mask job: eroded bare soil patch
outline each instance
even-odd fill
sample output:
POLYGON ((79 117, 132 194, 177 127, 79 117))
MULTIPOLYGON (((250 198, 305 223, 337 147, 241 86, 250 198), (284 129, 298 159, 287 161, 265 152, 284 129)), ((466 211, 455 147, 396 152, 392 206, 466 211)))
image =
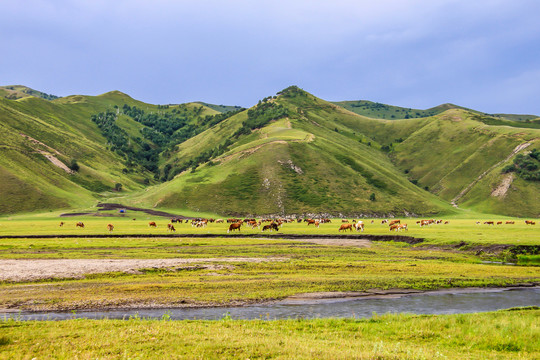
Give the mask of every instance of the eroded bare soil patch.
POLYGON ((197 264, 199 269, 219 270, 230 267, 221 263, 248 262, 285 261, 287 258, 252 258, 238 257, 236 258, 198 258, 176 259, 34 259, 0 260, 0 281, 26 282, 46 279, 63 278, 84 278, 85 275, 91 274, 113 272, 122 272, 138 274, 143 269, 156 269, 189 270, 193 269, 193 265, 197 264))

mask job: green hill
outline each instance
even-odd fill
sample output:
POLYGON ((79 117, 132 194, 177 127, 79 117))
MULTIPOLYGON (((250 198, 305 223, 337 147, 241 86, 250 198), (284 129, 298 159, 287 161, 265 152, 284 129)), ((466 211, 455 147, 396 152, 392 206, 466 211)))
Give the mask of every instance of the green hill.
POLYGON ((493 125, 504 125, 522 127, 540 128, 540 122, 537 115, 501 114, 488 114, 449 103, 443 104, 424 110, 401 107, 363 100, 356 101, 341 101, 333 103, 357 114, 373 118, 394 120, 395 119, 406 119, 421 118, 433 116, 440 114, 448 110, 457 109, 465 110, 469 112, 488 117, 493 125), (532 126, 523 125, 526 123, 532 124, 532 126), (514 124, 514 122, 523 122, 520 124, 514 124))
POLYGON ((444 104, 428 109, 424 110, 409 108, 407 108, 363 100, 356 101, 345 101, 333 102, 333 103, 357 114, 373 118, 394 120, 395 119, 401 119, 422 118, 437 115, 447 110, 461 108, 459 109, 471 110, 452 104, 444 104))
POLYGON ((41 98, 48 100, 53 100, 59 97, 54 95, 38 91, 25 86, 19 85, 9 85, 7 86, 0 86, 0 97, 6 98, 8 99, 15 100, 31 96, 41 98))
MULTIPOLYGON (((168 147, 182 142, 221 120, 223 116, 217 111, 197 103, 173 105, 153 105, 140 102, 119 91, 112 91, 98 96, 75 95, 49 100, 31 95, 14 99, 0 98, 0 125, 3 135, 0 145, 0 214, 92 206, 98 201, 139 190, 167 176, 163 172, 160 157, 165 157, 168 147), (70 169, 77 167, 77 172, 70 169)), ((24 91, 25 87, 6 87, 11 91, 24 91)))
POLYGON ((241 106, 237 106, 219 105, 211 104, 203 102, 196 102, 196 104, 200 104, 221 113, 225 113, 235 111, 241 110, 242 108, 241 106))
POLYGON ((132 199, 133 204, 169 208, 187 208, 199 211, 211 211, 227 214, 342 214, 426 214, 452 211, 451 207, 438 200, 435 196, 412 184, 405 175, 395 168, 388 157, 375 142, 370 146, 367 138, 361 134, 354 134, 347 125, 347 121, 354 121, 358 116, 293 87, 285 90, 275 98, 268 98, 253 108, 230 117, 212 128, 179 145, 171 159, 173 166, 191 163, 202 153, 211 153, 208 163, 187 168, 170 182, 159 185, 132 199), (259 124, 248 131, 242 131, 251 122, 259 124))
POLYGON ((374 215, 424 215, 447 214, 469 209, 481 212, 525 216, 540 215, 540 188, 536 158, 528 155, 531 150, 540 148, 540 130, 534 118, 501 118, 449 104, 426 110, 414 110, 367 102, 330 103, 292 86, 248 109, 193 103, 173 105, 153 105, 138 101, 119 91, 93 96, 75 95, 49 100, 34 96, 12 99, 0 98, 0 126, 3 136, 0 142, 0 214, 73 208, 89 208, 99 201, 114 201, 138 206, 217 213, 225 215, 271 214, 374 215), (404 115, 411 114, 408 119, 382 119, 394 113, 404 115), (357 114, 361 110, 372 117, 357 114))

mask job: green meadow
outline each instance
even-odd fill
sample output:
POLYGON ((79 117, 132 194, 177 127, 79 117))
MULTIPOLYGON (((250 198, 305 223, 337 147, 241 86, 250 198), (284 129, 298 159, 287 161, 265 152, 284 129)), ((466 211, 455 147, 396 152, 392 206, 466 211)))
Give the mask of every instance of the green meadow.
MULTIPOLYGON (((414 246, 400 241, 384 242, 380 241, 352 243, 337 239, 319 242, 307 239, 266 238, 260 229, 250 229, 244 225, 240 233, 261 235, 250 238, 226 237, 227 224, 210 224, 204 228, 193 227, 189 224, 175 224, 177 231, 188 237, 152 237, 152 235, 167 235, 167 219, 139 216, 134 219, 128 213, 126 218, 83 217, 79 218, 37 217, 1 218, 0 235, 84 235, 89 237, 47 238, 0 238, 0 259, 203 259, 194 267, 145 268, 136 273, 116 272, 89 274, 85 276, 17 282, 6 280, 0 284, 0 307, 14 309, 72 309, 126 306, 149 306, 155 304, 206 306, 258 302, 284 298, 298 293, 344 291, 366 291, 372 289, 408 289, 427 290, 458 287, 501 287, 540 281, 540 273, 533 245, 540 245, 538 225, 526 225, 522 219, 515 219, 516 224, 500 225, 477 225, 473 219, 448 219, 448 224, 421 227, 412 219, 402 219, 409 223, 410 231, 390 232, 380 219, 363 219, 366 226, 364 234, 377 235, 397 234, 426 239, 414 246), (529 245, 528 250, 519 258, 504 247, 491 251, 499 245, 529 245), (483 263, 483 261, 512 261, 525 266, 515 266, 483 263), (91 235, 110 235, 105 226, 110 223, 115 225, 112 237, 95 238, 91 235), (114 238, 115 234, 149 235, 138 237, 114 238), (84 221, 85 229, 75 228, 75 221, 84 221), (147 226, 150 221, 157 222, 157 229, 147 226), (205 239, 204 234, 224 235, 205 239), (189 233, 204 237, 189 237, 189 233), (250 259, 265 259, 255 262, 250 259)), ((334 219, 332 223, 322 225, 318 228, 297 222, 284 224, 278 234, 338 235, 342 219, 334 219)))
MULTIPOLYGON (((261 234, 252 238, 226 238, 227 224, 211 224, 204 228, 193 227, 189 224, 175 224, 178 233, 224 235, 212 238, 174 237, 114 237, 115 234, 167 234, 166 219, 128 211, 125 217, 59 217, 57 213, 0 217, 0 235, 88 235, 84 238, 0 238, 0 260, 73 260, 186 259, 200 262, 185 265, 88 274, 74 277, 0 282, 0 308, 6 311, 76 311, 89 309, 245 305, 269 302, 304 293, 334 292, 413 291, 475 287, 483 288, 532 285, 540 283, 539 255, 525 254, 509 259, 507 251, 490 253, 490 247, 501 245, 539 245, 539 227, 525 224, 524 219, 480 216, 470 212, 466 218, 446 217, 447 224, 418 227, 417 218, 403 219, 411 229, 397 234, 423 238, 425 242, 415 245, 399 242, 348 243, 268 238, 258 229, 242 228, 241 234, 261 234), (113 237, 94 239, 91 235, 110 235, 105 226, 114 223, 113 237), (483 262, 487 261, 517 261, 520 266, 483 262), (488 221, 503 221, 502 225, 483 225, 488 221), (85 223, 84 229, 74 227, 79 220, 85 223), (156 221, 157 228, 148 227, 149 221, 156 221), (503 223, 511 220, 516 221, 512 226, 503 223), (478 252, 475 246, 487 251, 478 252)), ((228 358, 275 359, 533 359, 539 356, 539 309, 531 308, 487 313, 433 316, 401 314, 375 315, 368 319, 343 319, 235 320, 224 314, 223 319, 215 321, 169 321, 166 313, 161 320, 145 320, 133 314, 129 320, 102 320, 28 321, 0 320, 0 359, 56 358, 101 359, 138 359, 163 358, 215 359, 228 358)), ((279 234, 339 234, 340 219, 333 219, 331 223, 315 228, 304 223, 284 223, 279 234)), ((388 227, 378 219, 364 219, 366 235, 389 235, 388 227)))
POLYGON ((162 320, 146 320, 135 317, 125 320, 9 321, 0 322, 0 357, 7 359, 27 359, 31 358, 48 359, 153 359, 157 358, 182 359, 383 359, 532 359, 540 357, 540 329, 539 325, 540 309, 532 308, 509 311, 501 311, 488 313, 432 316, 428 315, 374 315, 371 319, 259 320, 232 320, 226 316, 220 321, 168 321, 165 315, 162 320))
MULTIPOLYGON (((449 224, 440 224, 421 227, 416 222, 424 218, 401 218, 400 220, 408 225, 408 231, 390 232, 387 224, 381 224, 382 219, 362 219, 365 225, 365 232, 347 231, 339 231, 342 219, 333 219, 331 223, 322 224, 317 228, 304 222, 284 223, 278 232, 265 232, 269 234, 316 234, 320 235, 333 234, 404 235, 424 239, 424 244, 450 245, 464 242, 468 245, 487 245, 498 244, 521 245, 540 245, 540 223, 533 225, 525 225, 525 219, 476 214, 469 214, 467 218, 441 217, 449 224), (499 225, 484 225, 485 221, 503 222, 499 225), (506 224, 506 221, 514 221, 516 224, 506 224)), ((146 214, 128 211, 123 217, 117 216, 112 217, 94 216, 59 217, 46 214, 39 216, 22 216, 0 217, 0 236, 21 235, 128 235, 160 235, 175 234, 167 230, 168 219, 153 217, 146 214), (81 220, 85 224, 85 228, 78 228, 74 225, 81 220), (111 234, 107 228, 108 223, 114 225, 114 230, 111 234), (149 227, 149 222, 156 222, 157 228, 149 227), (60 222, 64 222, 63 227, 59 226, 60 222)), ((205 227, 200 228, 194 227, 190 223, 174 224, 177 234, 226 234, 229 226, 227 223, 210 223, 205 227)), ((260 228, 254 228, 244 225, 240 231, 232 231, 238 234, 264 234, 260 228)), ((109 212, 110 216, 119 214, 116 212, 109 212)), ((351 221, 356 219, 347 219, 351 221)))

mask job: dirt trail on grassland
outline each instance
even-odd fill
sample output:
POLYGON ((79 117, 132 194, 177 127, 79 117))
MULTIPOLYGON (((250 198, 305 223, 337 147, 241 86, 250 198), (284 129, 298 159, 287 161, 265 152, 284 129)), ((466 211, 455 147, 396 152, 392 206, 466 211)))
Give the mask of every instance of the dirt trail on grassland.
POLYGON ((58 278, 83 278, 88 274, 112 272, 122 272, 136 274, 141 274, 141 269, 168 269, 177 271, 202 269, 219 270, 233 267, 229 265, 224 265, 219 263, 236 263, 248 262, 255 263, 275 261, 286 261, 288 258, 252 258, 239 257, 235 258, 197 258, 175 259, 18 259, 0 260, 0 281, 21 282, 58 278))
POLYGON ((509 160, 520 151, 525 149, 531 145, 531 142, 527 142, 517 145, 512 152, 504 159, 498 162, 485 171, 481 174, 472 182, 463 189, 456 197, 451 200, 451 204, 456 208, 458 208, 457 202, 471 190, 471 188, 497 167, 509 160))

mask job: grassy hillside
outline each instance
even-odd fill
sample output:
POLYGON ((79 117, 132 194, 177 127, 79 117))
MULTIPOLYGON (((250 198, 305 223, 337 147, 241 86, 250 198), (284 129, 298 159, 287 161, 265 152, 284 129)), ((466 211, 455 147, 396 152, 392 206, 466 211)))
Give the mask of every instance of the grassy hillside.
POLYGON ((199 104, 214 110, 218 112, 223 113, 240 110, 243 107, 239 106, 217 105, 203 102, 202 102, 197 102, 194 104, 199 104))
POLYGON ((444 104, 424 110, 409 108, 407 108, 363 100, 356 101, 345 101, 333 102, 333 103, 357 114, 373 118, 394 120, 395 119, 399 119, 422 118, 436 115, 450 109, 460 109, 471 110, 452 104, 444 104))
POLYGON ((9 85, 7 86, 0 86, 0 97, 6 98, 8 99, 15 100, 31 96, 41 98, 48 100, 53 100, 59 97, 57 96, 32 89, 28 87, 20 85, 9 85))
MULTIPOLYGON (((358 116, 304 92, 292 88, 285 91, 275 99, 267 99, 250 110, 254 113, 266 106, 273 111, 279 107, 286 110, 287 115, 277 119, 271 119, 261 127, 235 136, 250 121, 249 111, 241 112, 176 147, 173 163, 187 162, 206 152, 212 153, 220 145, 230 143, 225 152, 214 157, 203 165, 189 168, 170 182, 155 187, 132 199, 134 204, 170 208, 185 208, 229 214, 304 214, 311 213, 348 214, 376 214, 435 213, 453 210, 431 194, 410 183, 404 175, 395 169, 387 155, 381 151, 374 140, 372 146, 367 144, 371 141, 364 135, 355 133, 345 124, 358 116)), ((264 112, 258 115, 264 117, 264 112)))
MULTIPOLYGON (((450 202, 476 211, 509 215, 534 216, 540 214, 539 183, 536 175, 523 177, 520 171, 509 173, 504 172, 516 157, 540 147, 540 125, 529 117, 500 118, 448 104, 425 110, 404 109, 365 101, 333 103, 327 102, 293 86, 246 109, 199 103, 168 105, 145 104, 117 90, 97 96, 75 95, 49 100, 34 96, 26 96, 13 100, 0 98, 0 129, 3 134, 0 144, 0 213, 9 213, 88 207, 102 199, 143 206, 236 215, 258 214, 397 215, 456 213, 450 202)), ((538 170, 530 163, 530 175, 538 170)), ((23 87, 8 91, 25 91, 23 87)))
POLYGON ((540 183, 533 181, 516 182, 512 187, 512 197, 505 194, 498 196, 490 195, 503 181, 502 165, 527 149, 514 152, 521 144, 529 149, 540 148, 540 129, 520 129, 513 127, 488 125, 478 120, 477 115, 463 110, 448 110, 447 112, 425 120, 419 119, 408 124, 413 133, 403 131, 405 124, 396 124, 395 131, 391 123, 386 129, 390 135, 392 132, 400 134, 400 142, 394 142, 390 148, 390 155, 396 165, 415 183, 448 201, 455 200, 464 206, 507 215, 537 215, 540 211, 539 195, 540 183))
POLYGON ((218 111, 197 103, 173 105, 152 105, 138 101, 119 91, 113 91, 97 96, 74 95, 49 101, 33 95, 24 87, 9 87, 5 90, 28 95, 23 97, 11 97, 17 100, 0 98, 0 125, 3 135, 0 145, 0 176, 2 180, 0 187, 0 213, 9 213, 69 208, 87 207, 98 201, 139 190, 161 178, 163 174, 163 168, 160 164, 160 155, 167 150, 168 144, 181 142, 208 127, 207 123, 217 122, 221 119, 218 111), (77 172, 70 169, 74 161, 79 165, 77 172), (137 110, 136 115, 126 113, 126 109, 137 110), (118 191, 119 183, 122 191, 118 191))
MULTIPOLYGON (((117 183, 122 184, 123 191, 140 190, 145 182, 153 177, 142 169, 129 173, 125 173, 125 160, 117 154, 109 150, 107 142, 97 127, 90 119, 90 115, 94 112, 110 108, 120 94, 105 94, 97 97, 70 97, 49 101, 39 98, 31 97, 15 100, 0 99, 0 125, 3 135, 0 144, 0 176, 2 180, 0 184, 0 213, 8 213, 83 207, 93 204, 100 199, 118 195, 113 190, 117 183), (80 169, 74 172, 69 169, 75 159, 80 169)), ((121 100, 130 101, 128 97, 120 96, 121 100)))
POLYGON ((408 119, 430 117, 440 114, 448 110, 457 109, 465 110, 471 113, 486 117, 484 121, 489 121, 493 125, 503 125, 521 127, 527 127, 540 128, 537 115, 503 114, 488 114, 449 103, 443 104, 424 110, 401 107, 363 100, 356 101, 341 101, 333 103, 357 114, 373 118, 394 120, 397 119, 408 119))

